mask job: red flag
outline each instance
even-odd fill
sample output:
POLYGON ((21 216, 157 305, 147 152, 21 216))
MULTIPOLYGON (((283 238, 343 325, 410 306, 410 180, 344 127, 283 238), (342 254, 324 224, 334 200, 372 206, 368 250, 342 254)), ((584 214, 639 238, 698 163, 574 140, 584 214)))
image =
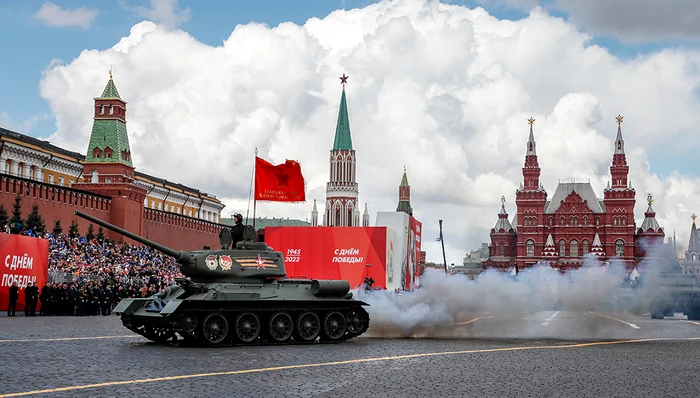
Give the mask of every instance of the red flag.
POLYGON ((260 201, 293 202, 305 202, 305 184, 300 165, 295 161, 287 159, 285 163, 278 165, 273 165, 261 158, 256 156, 255 181, 255 200, 260 201))

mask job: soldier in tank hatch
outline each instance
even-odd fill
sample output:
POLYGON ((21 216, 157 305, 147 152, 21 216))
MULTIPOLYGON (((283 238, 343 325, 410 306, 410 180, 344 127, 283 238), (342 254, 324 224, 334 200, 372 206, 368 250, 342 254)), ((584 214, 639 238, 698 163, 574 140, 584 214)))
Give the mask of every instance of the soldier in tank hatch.
POLYGON ((243 240, 244 227, 242 223, 243 221, 242 214, 237 213, 233 216, 235 225, 231 227, 232 248, 235 248, 236 243, 243 240))

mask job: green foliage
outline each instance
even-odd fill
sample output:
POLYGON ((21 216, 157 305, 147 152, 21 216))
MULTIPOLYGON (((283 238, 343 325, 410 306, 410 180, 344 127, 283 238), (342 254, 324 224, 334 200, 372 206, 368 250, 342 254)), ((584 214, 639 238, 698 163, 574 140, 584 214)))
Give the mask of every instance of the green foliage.
POLYGON ((38 205, 34 204, 36 205, 32 205, 32 210, 28 216, 26 222, 26 228, 32 230, 36 235, 45 233, 46 227, 42 217, 39 213, 38 209, 38 205))
POLYGON ((2 204, 0 204, 0 228, 3 232, 4 231, 4 227, 8 224, 9 220, 8 214, 6 210, 2 204))
POLYGON ((86 234, 85 237, 88 241, 95 239, 94 231, 94 227, 92 223, 90 223, 86 234))
POLYGON ((72 220, 69 230, 69 232, 68 234, 70 238, 75 238, 79 237, 79 230, 78 225, 76 220, 72 220))
POLYGON ((22 200, 20 195, 18 194, 15 199, 13 207, 12 216, 10 219, 11 228, 13 233, 18 233, 22 231, 24 227, 24 221, 22 220, 21 213, 22 200))
POLYGON ((97 236, 96 234, 96 238, 100 241, 104 241, 105 238, 103 228, 102 226, 99 226, 97 236))
POLYGON ((62 234, 62 227, 60 219, 57 219, 53 228, 53 234, 56 236, 62 234))

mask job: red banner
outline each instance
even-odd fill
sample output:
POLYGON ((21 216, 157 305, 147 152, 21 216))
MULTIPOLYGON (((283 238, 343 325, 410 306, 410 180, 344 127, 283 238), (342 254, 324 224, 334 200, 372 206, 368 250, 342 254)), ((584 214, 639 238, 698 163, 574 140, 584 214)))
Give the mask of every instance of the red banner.
POLYGON ((418 280, 420 272, 418 265, 420 259, 421 245, 421 235, 422 224, 418 220, 411 216, 409 216, 409 236, 407 248, 407 260, 408 264, 406 270, 407 282, 403 289, 413 290, 416 288, 415 281, 418 280))
POLYGON ((16 305, 16 310, 23 310, 25 306, 24 290, 29 283, 36 283, 40 292, 48 278, 48 247, 49 241, 45 239, 35 238, 19 235, 0 233, 0 311, 7 311, 9 302, 9 288, 15 281, 19 289, 19 299, 16 305))
POLYGON ((374 281, 373 287, 386 287, 386 263, 387 227, 265 227, 265 242, 276 251, 283 252, 287 276, 291 278, 305 277, 311 279, 347 280, 353 290, 363 283, 365 277, 371 277, 374 281))
POLYGON ((300 165, 296 161, 288 160, 284 163, 279 165, 273 165, 263 159, 256 156, 255 181, 255 199, 259 201, 292 202, 305 202, 305 185, 300 165))

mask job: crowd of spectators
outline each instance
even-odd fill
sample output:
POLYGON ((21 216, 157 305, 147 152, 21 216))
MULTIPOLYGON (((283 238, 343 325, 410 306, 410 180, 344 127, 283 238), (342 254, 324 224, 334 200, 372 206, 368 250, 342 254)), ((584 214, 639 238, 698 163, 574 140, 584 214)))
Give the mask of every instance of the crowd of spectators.
MULTIPOLYGON (((40 315, 108 315, 114 307, 123 297, 146 297, 156 293, 173 282, 174 278, 182 276, 174 259, 148 247, 117 243, 107 239, 72 237, 67 234, 44 233, 37 237, 49 239, 49 253, 48 280, 45 286, 39 286, 40 315)), ((21 233, 34 236, 29 230, 21 233)))

